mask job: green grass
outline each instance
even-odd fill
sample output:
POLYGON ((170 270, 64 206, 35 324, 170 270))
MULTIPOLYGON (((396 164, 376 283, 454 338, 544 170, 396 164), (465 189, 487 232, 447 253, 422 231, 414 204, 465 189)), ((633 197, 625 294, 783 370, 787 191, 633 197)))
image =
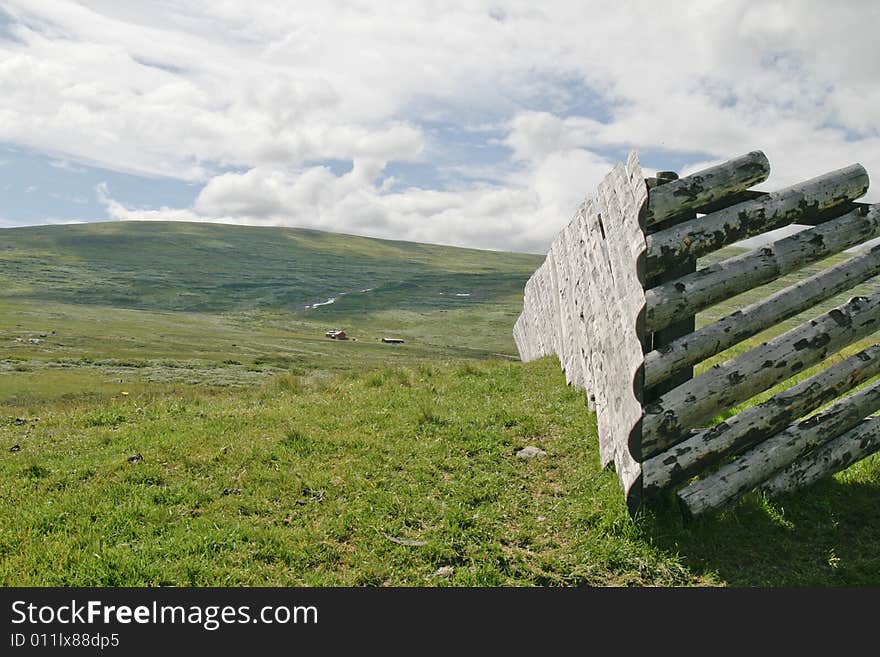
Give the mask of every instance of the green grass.
POLYGON ((587 412, 583 394, 566 387, 556 359, 517 363, 510 330, 521 306, 522 286, 541 258, 377 241, 305 231, 179 224, 101 224, 0 231, 0 581, 4 585, 628 585, 851 586, 880 584, 880 459, 874 456, 823 482, 775 502, 753 494, 719 514, 687 522, 672 503, 645 509, 630 519, 615 474, 599 468, 593 415, 587 412), (359 341, 337 342, 323 338, 324 329, 342 326, 359 341), (307 310, 302 306, 350 289, 336 304, 307 310), (530 444, 547 452, 544 458, 521 459, 515 453, 530 444), (381 345, 375 338, 392 333, 407 340, 402 346, 381 345), (381 294, 359 293, 368 270, 381 294))

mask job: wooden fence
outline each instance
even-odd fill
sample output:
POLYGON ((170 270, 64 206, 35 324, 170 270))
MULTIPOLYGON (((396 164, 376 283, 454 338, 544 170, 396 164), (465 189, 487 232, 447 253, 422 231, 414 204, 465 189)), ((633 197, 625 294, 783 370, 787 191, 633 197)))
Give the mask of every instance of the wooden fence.
POLYGON ((524 309, 513 330, 522 361, 556 354, 569 384, 587 390, 589 407, 596 410, 601 465, 615 464, 631 513, 645 500, 675 488, 685 511, 695 515, 724 506, 757 487, 775 495, 806 485, 880 450, 880 419, 868 416, 880 409, 880 382, 862 386, 880 372, 880 346, 875 345, 830 365, 722 422, 713 424, 712 419, 822 362, 844 348, 880 330, 880 293, 858 297, 694 376, 693 366, 880 274, 880 246, 856 251, 855 255, 707 325, 696 328, 696 313, 880 235, 880 206, 854 202, 868 191, 868 174, 858 163, 769 194, 748 189, 768 178, 770 165, 763 153, 757 151, 680 179, 670 171, 645 180, 635 152, 611 171, 554 240, 542 265, 525 285, 524 309), (727 245, 791 224, 811 227, 708 266, 697 268, 697 259, 727 245))

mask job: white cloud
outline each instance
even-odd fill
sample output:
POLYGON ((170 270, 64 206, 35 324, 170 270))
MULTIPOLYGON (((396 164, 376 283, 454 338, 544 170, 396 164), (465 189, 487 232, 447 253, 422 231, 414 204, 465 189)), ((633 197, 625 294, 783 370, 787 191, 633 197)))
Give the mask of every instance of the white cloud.
POLYGON ((504 143, 512 148, 515 159, 523 161, 539 161, 553 153, 577 147, 595 147, 609 144, 599 139, 604 130, 604 126, 596 120, 580 116, 561 118, 547 112, 519 112, 510 122, 509 131, 504 143))
MULTIPOLYGON (((41 225, 65 225, 82 224, 86 222, 81 220, 53 217, 48 217, 41 221, 41 225)), ((5 228, 10 228, 23 227, 32 225, 30 222, 7 218, 0 216, 0 229, 5 228)))
POLYGON ((87 170, 85 168, 76 166, 72 164, 69 161, 61 159, 63 160, 50 160, 49 165, 55 168, 60 169, 74 173, 83 173, 87 170))
POLYGON ((158 210, 145 210, 127 207, 113 198, 106 186, 98 186, 97 197, 114 220, 198 221, 271 226, 296 226, 392 239, 445 244, 461 244, 490 249, 500 249, 498 235, 507 234, 511 242, 525 250, 540 251, 546 238, 546 220, 561 223, 557 217, 550 216, 539 195, 526 189, 503 187, 482 187, 460 192, 417 189, 389 193, 378 183, 367 181, 371 174, 356 165, 352 172, 338 176, 325 167, 314 167, 293 173, 267 168, 256 168, 242 174, 228 173, 213 178, 203 189, 191 210, 164 207, 158 210))
POLYGON ((59 161, 96 164, 122 171, 204 182, 204 188, 192 208, 140 211, 103 196, 110 215, 119 218, 165 218, 316 226, 346 232, 497 248, 541 250, 610 165, 607 154, 635 146, 661 163, 663 152, 692 154, 683 170, 761 148, 774 166, 766 189, 777 188, 858 161, 880 176, 880 48, 868 26, 880 21, 880 6, 872 2, 827 3, 788 0, 759 3, 734 0, 675 3, 658 11, 656 3, 550 2, 349 3, 267 3, 196 0, 144 4, 104 0, 12 0, 7 10, 20 20, 15 40, 0 41, 0 139, 57 155, 59 161), (443 164, 448 186, 403 189, 385 173, 389 162, 409 161, 430 165, 446 147, 429 126, 438 121, 469 129, 501 126, 510 157, 493 162, 443 164), (329 159, 353 162, 352 172, 340 175, 315 164, 329 159), (493 184, 469 182, 468 171, 493 184))

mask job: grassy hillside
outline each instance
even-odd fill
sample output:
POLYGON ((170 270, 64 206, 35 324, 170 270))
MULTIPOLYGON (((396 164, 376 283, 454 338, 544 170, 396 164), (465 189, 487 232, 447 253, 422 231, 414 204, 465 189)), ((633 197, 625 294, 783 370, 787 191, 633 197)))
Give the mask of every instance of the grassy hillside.
MULTIPOLYGON (((875 456, 826 481, 775 503, 753 494, 730 510, 686 523, 673 505, 645 508, 634 521, 627 515, 615 474, 599 469, 595 428, 581 393, 567 388, 555 359, 517 363, 510 332, 521 307, 522 287, 542 258, 340 236, 312 231, 208 225, 127 223, 0 230, 0 582, 4 585, 386 585, 875 585, 880 583, 880 458, 875 456), (331 327, 343 328, 358 341, 334 342, 322 336, 331 327), (529 444, 545 451, 544 457, 523 460, 516 452, 529 444), (380 344, 382 335, 403 337, 404 345, 380 344)), ((701 314, 703 324, 749 300, 746 296, 701 314)), ((728 356, 767 337, 759 336, 728 351, 728 356)), ((791 275, 766 287, 763 293, 794 281, 791 275)), ((873 281, 856 292, 877 289, 873 281)))
POLYGON ((332 312, 343 315, 379 309, 432 310, 462 308, 476 302, 511 301, 540 260, 537 256, 492 252, 343 235, 303 229, 265 228, 210 224, 155 222, 113 222, 81 225, 33 227, 4 230, 0 235, 0 262, 4 266, 4 297, 144 310, 201 312, 238 311, 273 308, 294 311, 337 297, 332 312))
MULTIPOLYGON (((119 368, 135 368, 149 380, 251 384, 255 370, 342 369, 373 363, 444 356, 483 357, 494 354, 512 358, 516 354, 510 330, 519 311, 524 282, 542 259, 538 256, 500 253, 346 236, 307 230, 178 223, 101 223, 97 224, 6 229, 0 233, 0 371, 99 365, 114 374, 119 368), (357 342, 331 342, 323 336, 328 328, 343 327, 357 342), (407 344, 393 348, 376 341, 386 335, 404 339, 407 344)), ((15 392, 0 382, 0 399, 15 392)))

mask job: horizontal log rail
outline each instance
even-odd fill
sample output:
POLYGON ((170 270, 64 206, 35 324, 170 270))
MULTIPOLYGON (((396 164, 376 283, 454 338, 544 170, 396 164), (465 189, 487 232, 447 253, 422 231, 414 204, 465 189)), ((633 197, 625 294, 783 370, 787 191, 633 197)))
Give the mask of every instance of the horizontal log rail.
POLYGON ((824 411, 807 419, 791 425, 780 433, 763 441, 738 458, 678 492, 678 496, 688 513, 694 516, 723 506, 757 487, 770 477, 786 468, 803 455, 858 425, 866 416, 880 409, 880 381, 840 400, 824 411))
POLYGON ((742 255, 731 258, 647 290, 645 320, 647 331, 657 331, 674 322, 680 317, 690 315, 751 289, 779 278, 808 264, 835 254, 880 235, 880 206, 873 206, 867 211, 857 209, 839 218, 776 241, 742 255))
POLYGON ((710 214, 743 202, 763 198, 771 192, 753 190, 749 189, 727 196, 725 196, 718 200, 698 207, 696 210, 698 214, 710 214))
POLYGON ((867 192, 869 181, 867 173, 861 165, 855 164, 766 195, 760 198, 744 202, 646 236, 645 268, 648 276, 655 276, 679 265, 689 259, 701 256, 734 242, 794 223, 800 218, 808 218, 813 214, 842 205, 861 197, 867 192))
POLYGON ((691 210, 744 190, 767 179, 770 173, 770 164, 763 152, 754 151, 747 154, 688 176, 677 179, 652 189, 642 214, 643 222, 648 226, 660 223, 686 210, 691 210))
POLYGON ((880 451, 880 418, 872 417, 864 420, 854 428, 798 459, 787 468, 761 485, 761 489, 767 492, 772 498, 812 484, 822 478, 838 472, 858 461, 880 451))
POLYGON ((800 371, 815 364, 857 340, 880 329, 880 292, 867 297, 857 297, 814 320, 809 321, 749 351, 710 369, 645 406, 640 445, 631 444, 631 451, 636 450, 642 459, 651 457, 681 441, 686 431, 708 421, 722 409, 728 409, 786 380, 800 371))
MULTIPOLYGON (((770 192, 753 190, 745 190, 700 207, 696 208, 697 214, 710 214, 745 201, 757 199, 767 196, 770 192)), ((819 225, 830 219, 860 207, 869 207, 869 203, 853 201, 835 207, 828 211, 824 211, 799 218, 795 223, 800 225, 809 226, 819 225)))
POLYGON ((643 464, 643 494, 647 497, 657 495, 661 490, 685 481, 730 456, 735 455, 781 430, 791 423, 830 402, 880 373, 880 345, 874 345, 812 376, 758 405, 749 408, 713 427, 694 433, 668 450, 646 460, 643 464))
POLYGON ((693 365, 808 309, 880 273, 880 244, 866 252, 785 288, 762 300, 748 306, 676 340, 660 349, 649 352, 645 357, 645 388, 651 387, 663 381, 680 368, 693 365))

